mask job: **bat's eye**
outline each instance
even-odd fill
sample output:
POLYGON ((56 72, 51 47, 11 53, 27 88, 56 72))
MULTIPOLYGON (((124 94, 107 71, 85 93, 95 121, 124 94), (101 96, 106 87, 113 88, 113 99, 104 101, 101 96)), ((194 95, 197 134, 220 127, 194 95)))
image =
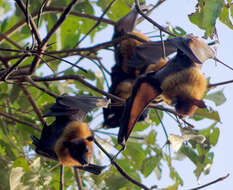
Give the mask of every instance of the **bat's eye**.
POLYGON ((92 136, 90 136, 88 137, 87 138, 88 141, 93 141, 94 139, 94 137, 92 136))

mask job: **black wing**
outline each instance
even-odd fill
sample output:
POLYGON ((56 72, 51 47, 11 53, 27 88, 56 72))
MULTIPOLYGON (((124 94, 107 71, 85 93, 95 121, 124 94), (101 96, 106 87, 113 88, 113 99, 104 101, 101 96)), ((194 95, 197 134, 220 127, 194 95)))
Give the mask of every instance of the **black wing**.
POLYGON ((109 101, 107 99, 99 97, 87 96, 60 96, 56 99, 56 103, 51 107, 49 112, 48 113, 44 115, 44 117, 51 116, 57 116, 55 117, 62 116, 66 116, 71 118, 68 120, 74 120, 83 121, 86 115, 86 113, 98 107, 107 107, 109 103, 109 101))
MULTIPOLYGON (((129 62, 129 66, 134 68, 136 69, 140 69, 142 73, 143 72, 144 72, 147 66, 151 64, 155 64, 161 57, 163 57, 164 52, 163 54, 162 42, 160 41, 156 41, 158 42, 146 42, 136 47, 136 52, 135 54, 129 62)), ((177 51, 177 48, 172 44, 170 40, 165 40, 164 42, 165 50, 165 54, 168 55, 169 55, 177 51)))
POLYGON ((81 167, 83 166, 74 167, 85 171, 87 171, 96 175, 99 175, 102 171, 103 170, 108 166, 100 166, 92 164, 89 164, 86 166, 81 167))
POLYGON ((124 145, 131 133, 137 121, 143 112, 152 100, 154 100, 157 96, 161 94, 162 90, 160 88, 160 83, 156 80, 153 78, 154 72, 151 72, 146 75, 139 78, 133 88, 133 91, 130 97, 130 98, 127 99, 123 114, 121 119, 120 120, 120 127, 118 135, 118 143, 124 145))

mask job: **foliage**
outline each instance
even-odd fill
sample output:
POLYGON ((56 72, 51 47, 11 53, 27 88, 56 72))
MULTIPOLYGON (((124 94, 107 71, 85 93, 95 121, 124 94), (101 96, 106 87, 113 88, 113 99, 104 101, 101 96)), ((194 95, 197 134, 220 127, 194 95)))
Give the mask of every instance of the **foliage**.
MULTIPOLYGON (((9 189, 13 190, 20 189, 59 189, 59 168, 57 163, 40 157, 34 153, 30 135, 40 136, 41 122, 39 115, 48 111, 55 98, 37 88, 19 75, 4 81, 1 77, 0 90, 0 168, 1 183, 0 189, 9 189), (26 93, 31 96, 32 102, 26 93), (36 113, 37 108, 41 111, 36 113)), ((97 20, 89 19, 84 14, 94 16, 99 15, 99 9, 103 12, 111 1, 107 0, 92 1, 88 0, 81 0, 73 9, 73 13, 69 16, 65 20, 52 36, 48 43, 47 54, 31 76, 34 81, 43 88, 58 95, 67 94, 76 95, 87 94, 97 96, 103 95, 84 83, 82 79, 99 89, 106 90, 106 82, 103 75, 101 75, 92 68, 86 73, 72 66, 62 72, 67 63, 58 59, 74 56, 72 60, 77 60, 83 56, 88 58, 83 61, 84 69, 88 59, 94 61, 102 73, 106 74, 99 62, 99 51, 76 51, 64 52, 60 50, 71 50, 75 48, 79 41, 95 24, 97 20), (48 71, 52 72, 54 76, 79 76, 81 79, 75 81, 73 77, 60 81, 54 81, 38 80, 49 76, 48 71), (73 14, 74 12, 82 13, 84 17, 73 14)), ((174 185, 164 184, 164 189, 176 189, 184 183, 177 170, 173 165, 173 159, 161 146, 157 138, 158 134, 156 126, 161 123, 155 113, 155 109, 151 109, 149 121, 138 123, 132 136, 144 137, 140 140, 132 139, 127 143, 127 148, 116 162, 132 177, 141 182, 153 173, 161 180, 164 164, 169 168, 170 178, 174 181, 174 185)), ((4 36, 0 35, 0 72, 8 69, 20 59, 27 49, 36 48, 36 39, 32 47, 32 33, 25 21, 25 16, 17 4, 4 0, 0 0, 0 31, 4 36), (3 49, 12 49, 20 51, 3 51, 3 49)), ((198 133, 205 136, 207 145, 203 146, 191 140, 179 150, 197 167, 194 172, 197 178, 202 174, 208 175, 214 158, 213 147, 217 144, 220 131, 216 125, 220 120, 218 111, 198 110, 192 119, 199 121, 206 118, 214 122, 211 126, 202 128, 198 133)), ((233 28, 231 21, 233 13, 233 7, 230 0, 226 2, 222 0, 199 0, 196 12, 189 16, 190 21, 205 31, 207 35, 212 37, 216 34, 215 23, 217 18, 229 27, 233 28)), ((109 166, 101 175, 95 176, 83 172, 83 187, 97 189, 119 189, 123 190, 129 188, 140 189, 124 178, 113 166, 109 166)), ((44 8, 39 24, 41 36, 51 30, 61 14, 62 10, 57 8, 64 8, 71 2, 67 0, 54 0, 44 8)), ((87 36, 91 41, 110 24, 123 16, 130 11, 130 6, 135 2, 131 0, 118 0, 107 13, 105 18, 111 20, 102 22, 87 36)), ((223 104, 226 100, 222 91, 208 93, 206 99, 212 101, 218 106, 223 104)), ((65 185, 71 189, 76 189, 75 179, 71 168, 65 168, 65 185)), ((32 1, 28 10, 37 23, 38 19, 36 14, 44 1, 32 1)), ((35 51, 37 56, 29 54, 20 65, 20 69, 30 68, 32 61, 40 54, 35 51)), ((101 119, 92 118, 99 115, 97 109, 93 114, 89 115, 88 120, 99 124, 101 119)), ((104 165, 100 151, 96 151, 95 162, 104 165)), ((174 34, 185 34, 184 30, 179 26, 173 29, 174 34)), ((109 135, 112 147, 117 146, 116 138, 109 135)), ((167 117, 166 112, 159 112, 163 118, 167 117)), ((50 123, 51 119, 45 120, 50 123)), ((102 63, 106 65, 110 63, 102 63)))

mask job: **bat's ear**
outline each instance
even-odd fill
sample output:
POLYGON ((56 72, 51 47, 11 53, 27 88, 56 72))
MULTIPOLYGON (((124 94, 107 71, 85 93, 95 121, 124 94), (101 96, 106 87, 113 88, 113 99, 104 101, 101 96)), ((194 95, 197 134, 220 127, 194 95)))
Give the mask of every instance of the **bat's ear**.
POLYGON ((115 26, 115 32, 121 32, 125 33, 133 31, 138 13, 137 13, 136 9, 134 9, 125 16, 118 21, 115 26))

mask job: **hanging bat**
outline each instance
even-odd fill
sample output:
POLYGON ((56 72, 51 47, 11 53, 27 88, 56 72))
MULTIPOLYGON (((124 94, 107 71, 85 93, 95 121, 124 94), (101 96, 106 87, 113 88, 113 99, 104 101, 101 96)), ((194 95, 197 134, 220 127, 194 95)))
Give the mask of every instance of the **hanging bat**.
POLYGON ((149 104, 153 100, 158 97, 160 97, 167 103, 174 106, 178 114, 182 117, 189 116, 193 114, 197 108, 206 108, 205 103, 201 100, 206 89, 207 83, 205 77, 200 71, 203 62, 210 58, 215 59, 214 51, 205 43, 199 38, 192 35, 188 35, 181 37, 176 37, 168 41, 177 48, 177 54, 164 65, 161 69, 156 72, 149 72, 138 78, 133 88, 131 96, 127 99, 123 115, 120 121, 120 129, 118 135, 118 143, 124 146, 135 124, 143 111, 149 104))
POLYGON ((33 143, 36 147, 36 152, 41 155, 48 158, 58 161, 62 164, 66 166, 73 166, 78 168, 95 174, 98 174, 106 167, 94 165, 89 163, 93 153, 92 145, 93 143, 93 135, 90 130, 87 124, 83 122, 87 113, 88 112, 97 107, 107 106, 109 102, 103 98, 87 96, 61 96, 56 99, 56 103, 50 108, 50 110, 44 117, 52 116, 56 117, 55 121, 49 126, 44 126, 41 135, 40 140, 32 135, 33 143))
MULTIPOLYGON (((162 44, 161 42, 149 42, 148 43, 149 39, 141 33, 134 30, 135 26, 135 22, 137 17, 137 13, 136 8, 129 13, 118 21, 115 26, 114 32, 113 39, 123 36, 127 33, 131 33, 144 40, 144 42, 142 42, 132 38, 130 38, 123 40, 119 43, 114 46, 115 57, 116 63, 112 69, 111 78, 112 84, 109 90, 110 93, 118 96, 125 99, 130 96, 132 87, 135 80, 138 75, 145 72, 158 70, 160 67, 164 66, 165 61, 159 61, 163 64, 155 64, 161 57, 163 53, 162 44), (151 50, 154 53, 150 53, 151 50)), ((104 127, 108 128, 119 127, 119 119, 123 113, 124 107, 122 106, 113 106, 103 110, 104 116, 104 127)), ((175 52, 176 48, 168 41, 163 41, 166 48, 166 53, 169 54, 175 52)), ((146 110, 139 119, 139 121, 143 121, 147 116, 148 110, 146 110)))

